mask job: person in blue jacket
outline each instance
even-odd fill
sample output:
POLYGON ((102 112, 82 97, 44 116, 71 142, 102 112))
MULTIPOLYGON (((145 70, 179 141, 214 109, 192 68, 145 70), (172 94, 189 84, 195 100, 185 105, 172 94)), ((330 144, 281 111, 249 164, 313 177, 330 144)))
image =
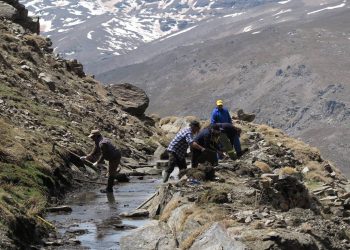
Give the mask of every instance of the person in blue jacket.
POLYGON ((211 115, 211 124, 222 123, 231 123, 232 125, 232 120, 229 111, 225 108, 223 106, 223 101, 221 100, 217 100, 216 103, 217 107, 214 108, 211 115))
MULTIPOLYGON (((216 103, 217 107, 215 108, 214 109, 211 115, 211 124, 213 125, 215 124, 219 126, 221 130, 221 134, 226 136, 229 140, 231 144, 234 148, 238 157, 242 156, 246 151, 247 153, 247 149, 241 149, 240 136, 240 129, 235 127, 233 124, 232 119, 228 110, 228 109, 224 108, 223 105, 223 101, 221 100, 217 100, 216 103)), ((225 140, 226 139, 222 138, 221 141, 225 140)))

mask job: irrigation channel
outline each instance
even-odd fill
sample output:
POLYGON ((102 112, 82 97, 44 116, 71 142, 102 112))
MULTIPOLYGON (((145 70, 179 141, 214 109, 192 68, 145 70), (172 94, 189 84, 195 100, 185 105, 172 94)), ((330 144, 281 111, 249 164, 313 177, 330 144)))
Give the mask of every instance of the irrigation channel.
POLYGON ((104 194, 99 192, 101 187, 71 195, 64 203, 72 208, 72 212, 68 213, 49 213, 45 219, 49 221, 56 227, 58 237, 53 245, 49 246, 48 249, 120 249, 119 243, 121 237, 129 233, 134 228, 140 227, 150 220, 147 218, 123 218, 119 216, 120 213, 134 210, 155 192, 157 187, 160 183, 160 180, 153 177, 146 177, 142 180, 133 177, 128 183, 121 183, 115 186, 113 194, 104 194))

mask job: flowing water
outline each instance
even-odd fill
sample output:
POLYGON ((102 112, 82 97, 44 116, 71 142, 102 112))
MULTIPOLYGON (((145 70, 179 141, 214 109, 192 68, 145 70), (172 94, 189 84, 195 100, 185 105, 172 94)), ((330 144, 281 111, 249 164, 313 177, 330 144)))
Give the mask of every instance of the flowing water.
POLYGON ((120 238, 124 235, 128 234, 133 227, 138 227, 143 225, 150 219, 144 218, 131 219, 118 217, 120 213, 133 210, 136 208, 156 191, 156 187, 161 181, 151 178, 146 178, 143 180, 131 179, 130 183, 122 183, 115 186, 113 194, 104 194, 99 192, 100 188, 82 192, 74 195, 67 199, 65 205, 69 206, 74 210, 70 213, 59 214, 55 213, 50 214, 45 218, 53 223, 65 242, 70 241, 74 238, 82 243, 76 246, 68 245, 58 246, 54 249, 120 249, 119 244, 120 238))

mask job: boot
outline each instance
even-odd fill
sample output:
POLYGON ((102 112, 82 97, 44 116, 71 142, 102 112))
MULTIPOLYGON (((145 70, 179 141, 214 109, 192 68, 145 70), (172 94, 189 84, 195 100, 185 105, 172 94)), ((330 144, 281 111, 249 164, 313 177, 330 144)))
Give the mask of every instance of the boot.
POLYGON ((113 192, 114 178, 115 177, 108 177, 107 186, 107 188, 105 189, 99 190, 103 193, 111 193, 113 192))
POLYGON ((166 183, 168 180, 170 175, 171 174, 166 171, 164 171, 163 176, 163 183, 166 183))
POLYGON ((243 150, 242 148, 242 151, 238 153, 237 152, 237 157, 241 157, 242 156, 247 152, 250 150, 248 148, 244 148, 243 150))
POLYGON ((114 178, 115 177, 110 177, 112 176, 108 177, 108 179, 106 191, 109 192, 113 192, 114 178))

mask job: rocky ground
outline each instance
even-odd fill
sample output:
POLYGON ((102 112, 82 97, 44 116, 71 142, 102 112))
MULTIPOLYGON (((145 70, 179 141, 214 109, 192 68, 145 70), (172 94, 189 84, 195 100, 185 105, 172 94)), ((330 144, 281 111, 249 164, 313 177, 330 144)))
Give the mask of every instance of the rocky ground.
MULTIPOLYGON (((331 164, 322 158, 318 150, 287 136, 279 130, 264 126, 240 121, 236 121, 243 130, 242 141, 245 147, 249 147, 249 152, 239 159, 222 161, 213 169, 202 164, 198 170, 188 169, 186 174, 178 181, 172 181, 161 186, 156 196, 144 206, 154 220, 147 226, 137 229, 127 237, 122 238, 121 245, 122 249, 166 249, 234 249, 317 249, 350 249, 349 233, 350 197, 348 180, 331 164)), ((181 119, 172 118, 173 122, 168 119, 167 128, 177 128, 181 119)))

